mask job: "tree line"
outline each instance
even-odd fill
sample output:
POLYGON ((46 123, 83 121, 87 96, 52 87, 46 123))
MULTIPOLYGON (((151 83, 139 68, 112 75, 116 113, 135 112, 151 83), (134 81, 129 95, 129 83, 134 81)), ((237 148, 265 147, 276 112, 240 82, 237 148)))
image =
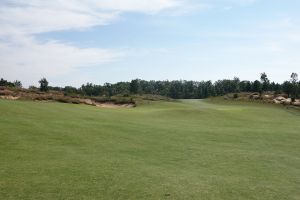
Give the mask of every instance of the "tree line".
POLYGON ((6 80, 2 78, 0 80, 0 86, 7 87, 11 87, 22 88, 22 84, 21 81, 15 80, 17 81, 11 82, 6 80))
MULTIPOLYGON (((114 84, 106 83, 102 85, 97 85, 90 83, 83 84, 79 89, 71 86, 61 87, 52 87, 48 85, 48 81, 44 78, 39 81, 40 85, 39 89, 42 91, 46 91, 50 90, 61 91, 68 95, 99 96, 107 96, 139 94, 140 95, 149 94, 165 96, 176 99, 201 99, 216 96, 221 96, 229 93, 250 92, 260 93, 261 94, 268 91, 276 93, 284 93, 293 98, 300 98, 300 81, 298 81, 298 73, 292 73, 289 79, 281 84, 270 81, 266 73, 261 73, 259 80, 251 81, 243 80, 242 82, 239 78, 218 80, 214 82, 210 81, 188 81, 184 80, 166 81, 147 81, 139 79, 135 79, 130 82, 119 82, 114 84)), ((1 78, 0 82, 0 86, 17 87, 21 87, 22 85, 20 81, 10 82, 1 78)), ((29 89, 37 89, 33 85, 29 89)))

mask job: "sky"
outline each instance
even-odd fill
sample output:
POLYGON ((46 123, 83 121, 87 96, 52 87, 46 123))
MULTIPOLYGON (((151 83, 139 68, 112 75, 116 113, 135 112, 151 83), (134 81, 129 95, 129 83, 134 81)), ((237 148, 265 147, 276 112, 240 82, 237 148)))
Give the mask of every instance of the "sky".
POLYGON ((137 78, 148 80, 214 80, 237 77, 243 80, 258 80, 260 73, 265 72, 272 81, 281 82, 288 79, 292 72, 300 73, 300 1, 296 0, 83 0, 0 0, 0 76, 11 81, 20 79, 24 86, 37 85, 40 78, 46 77, 52 86, 65 86, 70 85, 78 87, 85 83, 90 82, 95 84, 112 83, 131 80, 137 78))

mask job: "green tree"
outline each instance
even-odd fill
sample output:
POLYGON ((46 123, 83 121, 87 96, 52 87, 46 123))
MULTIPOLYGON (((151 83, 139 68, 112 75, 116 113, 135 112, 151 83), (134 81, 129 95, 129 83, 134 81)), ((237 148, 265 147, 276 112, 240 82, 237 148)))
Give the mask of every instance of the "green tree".
POLYGON ((293 91, 293 84, 291 82, 287 81, 285 81, 282 86, 283 92, 287 94, 288 96, 289 97, 290 97, 293 91))
POLYGON ((45 78, 43 78, 39 81, 40 85, 40 91, 44 91, 45 92, 49 90, 48 83, 47 79, 45 78))
POLYGON ((22 88, 22 84, 21 81, 16 80, 15 82, 14 80, 14 86, 17 88, 22 88))
POLYGON ((77 93, 78 93, 77 88, 70 86, 66 86, 63 88, 64 94, 64 95, 68 96, 69 94, 69 96, 74 95, 77 93))
POLYGON ((257 80, 253 82, 252 89, 253 92, 257 92, 261 93, 261 89, 262 91, 261 87, 261 83, 257 80))
POLYGON ((294 98, 298 98, 298 82, 297 84, 298 78, 298 74, 296 73, 292 73, 290 78, 292 79, 290 79, 291 85, 291 93, 293 101, 296 99, 294 98))
POLYGON ((130 92, 133 94, 138 94, 139 90, 139 81, 140 83, 139 79, 134 79, 136 80, 132 80, 130 84, 130 92))
POLYGON ((261 72, 260 81, 261 79, 262 86, 261 87, 262 91, 268 91, 270 83, 269 79, 268 78, 266 73, 264 71, 262 74, 261 72))
POLYGON ((14 83, 8 81, 2 78, 0 80, 0 86, 10 87, 14 87, 15 86, 14 83))
POLYGON ((298 79, 298 74, 296 73, 292 73, 291 76, 291 82, 293 83, 297 83, 298 79))

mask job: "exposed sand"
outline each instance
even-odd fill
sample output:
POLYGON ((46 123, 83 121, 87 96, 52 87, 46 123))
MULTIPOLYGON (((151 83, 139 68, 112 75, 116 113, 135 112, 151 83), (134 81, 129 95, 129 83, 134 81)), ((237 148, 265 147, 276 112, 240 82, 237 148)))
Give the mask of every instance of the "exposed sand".
POLYGON ((7 96, 0 96, 1 99, 12 100, 16 100, 20 98, 21 97, 7 96))
POLYGON ((121 104, 105 103, 97 103, 96 105, 97 107, 106 108, 132 108, 135 106, 132 104, 121 104))

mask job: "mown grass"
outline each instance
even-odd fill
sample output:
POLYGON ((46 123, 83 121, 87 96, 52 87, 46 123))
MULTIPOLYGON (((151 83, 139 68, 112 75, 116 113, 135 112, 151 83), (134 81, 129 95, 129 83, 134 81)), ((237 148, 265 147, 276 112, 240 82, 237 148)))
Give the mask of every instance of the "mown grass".
POLYGON ((300 115, 296 112, 274 106, 237 102, 204 101, 194 100, 175 102, 150 102, 132 109, 102 109, 90 106, 54 103, 8 101, 0 100, 0 199, 26 199, 30 200, 53 199, 131 199, 181 199, 238 200, 260 199, 265 200, 300 200, 300 115))

